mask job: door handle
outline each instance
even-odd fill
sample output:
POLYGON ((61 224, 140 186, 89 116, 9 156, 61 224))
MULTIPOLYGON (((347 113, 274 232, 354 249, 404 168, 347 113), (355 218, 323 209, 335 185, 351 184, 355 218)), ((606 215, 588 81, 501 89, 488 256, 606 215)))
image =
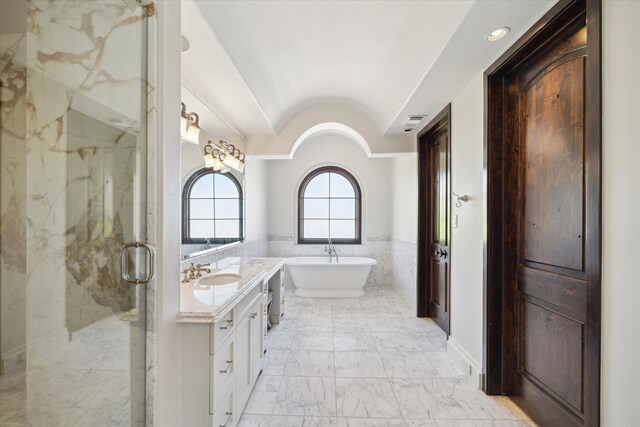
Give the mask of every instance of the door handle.
POLYGON ((121 262, 121 278, 127 283, 138 285, 139 284, 145 284, 151 281, 155 276, 155 250, 151 245, 141 242, 131 242, 123 245, 120 252, 121 262), (142 248, 146 250, 148 254, 147 261, 147 273, 146 277, 140 278, 132 278, 129 274, 129 266, 128 253, 130 248, 136 248, 134 249, 142 248))
POLYGON ((448 255, 446 250, 444 249, 439 248, 434 251, 434 256, 437 257, 446 258, 447 256, 448 255))

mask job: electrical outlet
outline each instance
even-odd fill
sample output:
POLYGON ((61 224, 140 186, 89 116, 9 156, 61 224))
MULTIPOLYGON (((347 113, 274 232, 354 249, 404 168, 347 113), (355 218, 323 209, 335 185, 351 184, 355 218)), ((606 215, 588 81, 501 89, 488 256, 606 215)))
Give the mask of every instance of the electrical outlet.
POLYGON ((454 214, 452 220, 452 227, 454 228, 458 228, 458 214, 454 214))

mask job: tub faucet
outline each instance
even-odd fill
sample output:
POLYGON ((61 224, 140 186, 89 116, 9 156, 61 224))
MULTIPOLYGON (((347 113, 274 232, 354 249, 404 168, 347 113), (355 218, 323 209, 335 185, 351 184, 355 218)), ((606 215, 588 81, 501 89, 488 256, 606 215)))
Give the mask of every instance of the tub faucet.
POLYGON ((330 238, 328 238, 328 246, 325 246, 325 252, 328 252, 330 259, 330 263, 332 263, 333 257, 335 254, 336 262, 337 264, 339 261, 338 255, 335 246, 330 238))

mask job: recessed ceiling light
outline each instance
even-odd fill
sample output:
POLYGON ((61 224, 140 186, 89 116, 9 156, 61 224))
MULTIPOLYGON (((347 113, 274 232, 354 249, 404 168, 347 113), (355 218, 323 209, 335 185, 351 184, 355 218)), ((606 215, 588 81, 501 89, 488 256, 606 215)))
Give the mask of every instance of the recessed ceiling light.
POLYGON ((488 37, 487 35, 487 40, 492 41, 496 41, 501 39, 509 33, 510 29, 510 28, 506 27, 502 27, 497 29, 496 29, 489 33, 488 37))
POLYGON ((181 52, 183 53, 187 52, 190 48, 190 43, 186 36, 183 33, 181 36, 181 52))

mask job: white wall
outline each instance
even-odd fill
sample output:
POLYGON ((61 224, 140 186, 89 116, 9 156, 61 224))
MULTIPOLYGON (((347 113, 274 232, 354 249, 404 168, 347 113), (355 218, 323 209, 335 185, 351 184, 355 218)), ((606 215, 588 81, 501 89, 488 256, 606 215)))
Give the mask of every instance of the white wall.
POLYGON ((399 157, 392 160, 393 165, 392 172, 392 228, 391 245, 392 275, 391 286, 408 304, 412 309, 416 310, 417 300, 416 296, 417 266, 417 221, 418 197, 417 154, 407 157, 399 157))
POLYGON ((244 184, 246 228, 246 240, 253 240, 263 238, 268 236, 267 223, 267 204, 268 198, 267 175, 267 161, 251 158, 247 158, 245 168, 244 184))
POLYGON ((363 195, 363 236, 390 236, 392 211, 390 204, 391 192, 392 160, 387 158, 368 158, 362 148, 350 139, 338 134, 321 134, 308 139, 300 146, 291 160, 268 160, 268 235, 279 236, 292 236, 296 234, 296 205, 298 185, 305 175, 316 167, 329 164, 341 166, 353 173, 360 184, 363 195))
POLYGON ((156 353, 155 366, 147 368, 155 370, 156 376, 153 390, 147 390, 147 393, 154 393, 155 425, 161 427, 180 426, 180 380, 179 376, 180 358, 180 327, 174 319, 179 311, 180 289, 178 285, 180 246, 180 172, 177 161, 180 155, 180 147, 176 142, 180 140, 179 123, 176 107, 180 100, 180 33, 176 30, 180 25, 180 2, 157 1, 158 57, 156 66, 158 101, 157 140, 158 145, 157 174, 158 182, 157 195, 158 217, 157 221, 158 237, 157 247, 158 259, 158 271, 156 281, 155 318, 155 336, 148 340, 148 345, 155 345, 156 353))
POLYGON ((640 379, 640 283, 637 266, 640 252, 640 202, 638 198, 640 181, 640 146, 639 142, 640 126, 637 116, 640 112, 640 90, 638 84, 640 65, 640 1, 612 1, 603 2, 603 283, 602 342, 602 426, 625 426, 638 425, 640 418, 640 400, 637 389, 640 379))
POLYGON ((392 237, 411 243, 417 243, 418 188, 417 162, 417 154, 406 157, 393 158, 392 189, 392 237))
POLYGON ((468 195, 470 199, 459 208, 452 202, 452 215, 458 215, 458 228, 452 228, 451 245, 451 332, 450 343, 466 358, 468 362, 479 374, 482 358, 483 244, 483 132, 484 127, 483 104, 483 76, 479 75, 468 87, 453 100, 451 116, 452 191, 460 195, 468 195))

